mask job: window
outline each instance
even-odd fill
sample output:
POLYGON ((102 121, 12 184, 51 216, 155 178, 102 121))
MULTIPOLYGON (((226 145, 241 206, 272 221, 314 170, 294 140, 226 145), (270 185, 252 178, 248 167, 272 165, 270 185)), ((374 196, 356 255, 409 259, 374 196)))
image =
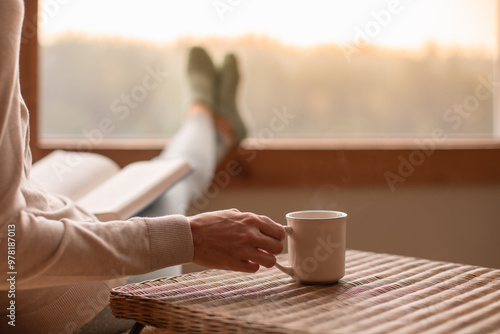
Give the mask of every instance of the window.
MULTIPOLYGON (((374 139, 374 135, 356 140, 351 137, 329 139, 325 136, 299 140, 296 133, 292 139, 276 139, 281 133, 272 134, 274 139, 266 140, 266 128, 257 129, 253 117, 243 105, 246 120, 252 126, 255 137, 244 142, 244 150, 234 153, 228 158, 243 163, 242 174, 230 182, 231 187, 259 187, 288 186, 315 187, 331 184, 351 186, 356 185, 373 185, 388 186, 388 181, 384 176, 387 172, 398 173, 407 160, 425 155, 424 163, 411 170, 411 175, 404 175, 404 185, 439 184, 498 184, 500 180, 500 163, 499 118, 492 112, 496 127, 492 125, 494 138, 489 135, 474 140, 469 137, 435 142, 432 138, 396 138, 374 139), (430 142, 430 151, 424 151, 430 142), (296 175, 302 175, 299 184, 296 175)), ((72 138, 65 132, 52 134, 43 129, 45 115, 39 109, 53 110, 44 108, 43 96, 48 87, 43 86, 43 62, 48 61, 42 57, 47 46, 54 45, 59 35, 54 29, 64 24, 65 20, 74 20, 79 15, 65 16, 72 10, 83 15, 82 22, 100 20, 104 22, 120 16, 132 26, 137 26, 135 21, 128 21, 122 9, 124 2, 108 1, 94 6, 103 17, 84 15, 78 4, 85 3, 79 0, 25 0, 26 14, 20 60, 21 71, 20 76, 24 99, 30 109, 31 145, 34 162, 54 149, 89 149, 89 139, 82 133, 83 129, 99 131, 99 124, 82 124, 72 138), (107 3, 115 4, 112 13, 103 11, 107 3), (35 37, 38 31, 40 44, 35 37)), ((108 131, 98 145, 90 145, 91 150, 109 156, 123 166, 133 161, 152 158, 157 155, 166 142, 163 138, 159 141, 145 140, 129 134, 124 137, 117 136, 118 132, 108 131)), ((213 21, 226 29, 229 21, 240 22, 240 15, 256 2, 246 2, 234 0, 224 0, 226 7, 222 1, 205 2, 204 13, 213 17, 213 21), (219 5, 217 13, 214 4, 219 5)), ((254 11, 261 21, 261 13, 267 14, 267 20, 286 30, 290 27, 283 22, 289 5, 273 1, 266 5, 281 7, 279 11, 254 11)), ((364 27, 373 20, 370 11, 357 11, 364 16, 348 27, 351 45, 355 46, 354 33, 356 27, 364 27)), ((496 18, 476 12, 482 7, 475 7, 473 2, 469 1, 469 17, 481 17, 477 24, 482 25, 496 18)), ((310 16, 311 10, 305 10, 297 17, 288 19, 296 25, 306 27, 305 20, 310 16)), ((150 25, 163 21, 173 23, 181 13, 170 11, 160 20, 149 20, 150 25)), ((193 31, 192 36, 183 38, 186 48, 198 39, 193 31)), ((432 11, 420 10, 426 22, 437 15, 432 11)), ((458 1, 452 3, 447 1, 448 11, 456 13, 455 4, 463 4, 458 1)), ((353 55, 353 61, 366 56, 366 52, 359 52, 353 55)), ((494 33, 482 36, 491 40, 498 30, 492 23, 494 33)), ((486 50, 488 43, 481 42, 481 46, 469 50, 486 50)), ((495 1, 490 1, 492 12, 498 13, 495 1)), ((280 106, 271 106, 278 110, 289 102, 279 101, 280 106)), ((153 2, 146 0, 141 2, 148 9, 153 2)), ((316 8, 318 3, 311 1, 307 9, 316 8)), ((374 2, 382 5, 374 9, 383 10, 387 3, 374 2)), ((172 70, 184 71, 178 62, 172 70)), ((129 91, 137 85, 137 81, 126 86, 129 91)), ((224 50, 220 49, 214 55, 219 58, 224 50)), ((110 103, 118 97, 113 95, 106 103, 110 103)), ((359 51, 365 51, 371 47, 358 47, 359 51)), ((82 35, 75 28, 72 35, 82 35)), ((184 51, 178 61, 185 61, 184 51)), ((383 34, 379 34, 376 40, 381 42, 383 34)), ((306 29, 302 35, 311 38, 306 29)), ((466 96, 461 96, 462 101, 472 93, 468 92, 466 96)), ((461 35, 467 35, 467 31, 461 30, 461 35)), ((259 37, 263 32, 257 31, 255 35, 259 37)), ((61 121, 62 115, 56 117, 56 121, 61 121)), ((97 119, 101 120, 106 116, 100 115, 97 119)), ((178 29, 167 29, 177 33, 178 29)), ((476 30, 467 26, 466 30, 476 30)), ((296 48, 286 48, 295 52, 296 48)), ((224 169, 225 164, 221 164, 220 169, 224 169)), ((239 31, 233 26, 230 30, 239 31)), ((272 108, 266 110, 272 114, 272 108)), ((421 21, 415 26, 422 26, 421 21)), ((111 26, 118 26, 115 21, 111 26)), ((285 40, 286 45, 292 44, 285 40)), ((441 43, 442 39, 434 41, 441 43)))
POLYGON ((42 139, 75 138, 98 142, 105 139, 156 139, 171 135, 179 126, 188 100, 184 71, 186 54, 190 45, 199 44, 206 46, 216 61, 220 62, 225 52, 233 51, 239 56, 243 77, 240 93, 241 111, 254 137, 297 138, 399 138, 429 137, 492 138, 499 129, 493 106, 493 73, 497 44, 497 4, 496 0, 382 1, 366 0, 335 2, 327 0, 299 1, 217 0, 205 2, 148 0, 141 1, 123 0, 42 0, 39 5, 39 28, 41 85, 39 130, 42 139), (270 130, 273 118, 283 122, 270 130))

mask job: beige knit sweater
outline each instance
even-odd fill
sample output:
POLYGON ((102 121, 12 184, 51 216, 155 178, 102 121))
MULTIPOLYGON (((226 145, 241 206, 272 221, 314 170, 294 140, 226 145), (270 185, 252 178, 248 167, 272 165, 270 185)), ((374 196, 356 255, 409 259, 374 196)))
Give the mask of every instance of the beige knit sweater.
POLYGON ((28 112, 20 94, 18 61, 20 45, 20 35, 24 9, 22 0, 0 0, 0 275, 5 278, 0 280, 0 333, 71 333, 95 316, 108 303, 109 289, 125 282, 124 277, 148 272, 168 266, 191 261, 193 256, 193 243, 188 220, 182 216, 172 216, 156 218, 136 218, 126 221, 100 222, 91 214, 84 211, 68 199, 40 188, 30 179, 31 157, 29 142, 28 112))

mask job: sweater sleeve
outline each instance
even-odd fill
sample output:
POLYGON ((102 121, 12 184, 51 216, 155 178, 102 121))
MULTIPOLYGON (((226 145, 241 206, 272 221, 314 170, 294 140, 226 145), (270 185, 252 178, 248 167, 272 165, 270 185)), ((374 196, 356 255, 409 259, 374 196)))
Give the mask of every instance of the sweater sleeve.
MULTIPOLYGON (((191 232, 185 216, 170 216, 151 218, 134 218, 128 221, 117 221, 102 223, 75 221, 68 219, 53 220, 27 213, 22 210, 17 218, 5 227, 15 226, 15 261, 16 283, 18 289, 30 289, 71 284, 87 281, 106 280, 127 276, 141 274, 166 267, 191 261, 193 256, 191 232)), ((7 282, 1 282, 0 289, 8 289, 7 282)), ((4 267, 0 269, 5 273, 14 271, 4 267)), ((8 252, 2 247, 5 255, 8 252)))
MULTIPOLYGON (((18 61, 23 9, 23 0, 0 0, 0 234, 0 271, 4 274, 13 272, 16 277, 16 288, 20 290, 71 284, 86 281, 105 280, 144 273, 172 265, 191 261, 193 256, 192 236, 187 219, 182 216, 169 216, 153 218, 134 218, 126 221, 98 222, 94 216, 84 212, 68 199, 43 191, 29 182, 31 159, 29 144, 28 112, 22 100, 19 86, 18 61)), ((0 290, 8 290, 8 282, 4 278, 0 283, 0 290)))

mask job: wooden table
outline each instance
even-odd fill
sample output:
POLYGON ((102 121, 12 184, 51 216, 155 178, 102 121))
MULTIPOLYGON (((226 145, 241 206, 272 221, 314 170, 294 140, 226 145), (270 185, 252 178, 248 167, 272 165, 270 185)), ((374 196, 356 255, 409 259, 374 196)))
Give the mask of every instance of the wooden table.
POLYGON ((400 256, 348 250, 346 254, 346 275, 339 283, 331 285, 305 285, 297 283, 277 269, 261 269, 255 275, 219 270, 212 270, 149 281, 116 288, 112 291, 110 303, 114 316, 135 320, 140 324, 146 324, 180 333, 500 333, 500 270, 400 256))

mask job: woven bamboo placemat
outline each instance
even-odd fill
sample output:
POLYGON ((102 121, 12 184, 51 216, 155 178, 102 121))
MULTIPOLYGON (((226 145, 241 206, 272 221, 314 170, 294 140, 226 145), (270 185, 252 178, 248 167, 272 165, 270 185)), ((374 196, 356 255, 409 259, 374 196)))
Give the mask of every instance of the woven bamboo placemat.
POLYGON ((500 333, 500 270, 385 254, 348 250, 346 254, 346 275, 339 283, 331 285, 305 285, 297 283, 277 269, 261 269, 255 275, 219 270, 212 270, 149 281, 115 288, 111 294, 110 303, 113 315, 181 333, 500 333))

